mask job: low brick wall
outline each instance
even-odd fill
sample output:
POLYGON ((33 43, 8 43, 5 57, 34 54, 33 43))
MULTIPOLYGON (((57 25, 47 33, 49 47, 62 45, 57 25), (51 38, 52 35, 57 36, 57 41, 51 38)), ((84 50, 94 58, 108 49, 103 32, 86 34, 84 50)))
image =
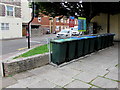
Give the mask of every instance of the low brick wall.
POLYGON ((49 63, 49 54, 47 53, 45 54, 37 55, 26 58, 22 58, 13 60, 9 62, 5 62, 3 63, 3 67, 4 71, 3 69, 4 73, 3 71, 4 75, 5 76, 14 75, 14 74, 22 72, 28 70, 38 67, 45 65, 49 63))

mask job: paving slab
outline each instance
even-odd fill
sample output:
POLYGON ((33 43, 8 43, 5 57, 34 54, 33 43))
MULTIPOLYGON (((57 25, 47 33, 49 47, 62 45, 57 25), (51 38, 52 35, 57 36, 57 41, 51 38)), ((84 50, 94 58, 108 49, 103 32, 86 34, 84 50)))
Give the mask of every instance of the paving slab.
POLYGON ((15 84, 8 87, 6 88, 26 88, 30 85, 38 82, 43 80, 43 79, 36 76, 32 76, 30 77, 26 77, 28 78, 18 80, 18 83, 15 84))
POLYGON ((65 66, 61 67, 56 70, 55 71, 65 75, 65 76, 70 77, 71 77, 71 78, 80 73, 82 73, 82 71, 79 71, 65 66))
POLYGON ((22 90, 20 89, 25 90, 30 90, 27 88, 5 88, 2 90, 22 90))
POLYGON ((50 71, 52 72, 48 72, 44 74, 41 76, 39 77, 41 77, 48 80, 49 81, 57 85, 62 87, 67 84, 73 80, 72 77, 67 76, 63 73, 61 73, 57 71, 50 71))
POLYGON ((98 77, 97 75, 91 73, 85 72, 83 72, 73 77, 75 79, 77 79, 88 83, 92 80, 98 77))
POLYGON ((34 83, 28 86, 28 88, 54 88, 56 85, 47 80, 44 79, 44 80, 34 83))
POLYGON ((27 71, 25 72, 19 73, 13 76, 13 78, 15 78, 17 80, 23 79, 29 77, 33 76, 34 74, 27 71))
POLYGON ((105 78, 99 77, 93 81, 92 84, 93 84, 102 88, 118 88, 118 82, 113 81, 105 78))
POLYGON ((2 78, 2 88, 4 88, 14 84, 17 83, 17 80, 13 79, 15 78, 9 77, 4 77, 6 78, 2 78))
POLYGON ((88 84, 80 81, 78 80, 76 80, 70 83, 66 86, 63 88, 90 88, 92 86, 88 84))
POLYGON ((32 73, 36 75, 39 75, 40 73, 40 75, 48 72, 49 71, 53 71, 57 69, 57 68, 51 65, 46 65, 44 66, 30 70, 28 72, 32 73))
POLYGON ((61 87, 57 85, 54 87, 54 89, 51 90, 54 90, 56 88, 59 89, 57 88, 61 88, 61 90, 63 90, 63 87, 61 87))
POLYGON ((109 78, 114 80, 118 80, 118 67, 112 67, 110 68, 109 69, 109 73, 104 77, 109 78))

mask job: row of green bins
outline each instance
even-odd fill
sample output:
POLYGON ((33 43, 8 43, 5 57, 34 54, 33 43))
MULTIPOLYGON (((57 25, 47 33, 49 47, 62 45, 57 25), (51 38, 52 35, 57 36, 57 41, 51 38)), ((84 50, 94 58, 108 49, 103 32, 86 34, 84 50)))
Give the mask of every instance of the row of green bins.
POLYGON ((76 39, 76 47, 75 54, 75 58, 79 58, 79 57, 83 56, 83 52, 84 44, 84 38, 72 37, 70 38, 76 39))
POLYGON ((68 62, 74 59, 75 59, 75 52, 76 48, 75 50, 76 46, 76 40, 72 38, 69 38, 64 40, 67 41, 67 51, 66 58, 66 62, 68 62))
POLYGON ((51 61, 56 64, 58 65, 64 63, 64 62, 68 62, 76 58, 80 58, 78 57, 83 56, 93 52, 97 50, 97 51, 99 50, 107 47, 113 45, 113 38, 115 34, 99 34, 101 35, 90 36, 86 36, 78 38, 79 37, 74 37, 65 39, 53 40, 51 41, 52 45, 52 52, 51 61))
POLYGON ((53 62, 53 63, 58 65, 64 63, 66 59, 67 49, 67 42, 63 39, 59 39, 61 40, 53 40, 51 41, 52 45, 52 49, 51 62, 53 62))

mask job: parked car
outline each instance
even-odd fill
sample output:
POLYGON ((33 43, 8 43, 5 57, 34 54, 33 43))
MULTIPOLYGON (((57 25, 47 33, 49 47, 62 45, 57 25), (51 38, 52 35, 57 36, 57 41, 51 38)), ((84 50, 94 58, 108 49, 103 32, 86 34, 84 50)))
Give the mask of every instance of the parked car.
POLYGON ((62 30, 55 35, 58 37, 69 37, 70 35, 70 29, 64 29, 62 30))
POLYGON ((78 30, 78 26, 73 27, 75 28, 71 28, 72 34, 73 36, 78 35, 80 34, 78 30))

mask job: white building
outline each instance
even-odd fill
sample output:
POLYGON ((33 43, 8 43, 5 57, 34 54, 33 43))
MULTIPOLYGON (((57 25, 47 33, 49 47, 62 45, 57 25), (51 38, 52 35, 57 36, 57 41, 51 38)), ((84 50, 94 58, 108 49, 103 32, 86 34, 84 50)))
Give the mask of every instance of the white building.
POLYGON ((26 22, 27 23, 30 19, 30 14, 29 12, 27 0, 25 3, 25 0, 24 1, 23 3, 21 0, 17 0, 17 2, 10 0, 8 1, 10 2, 3 2, 6 0, 1 0, 0 3, 0 39, 4 39, 15 38, 21 38, 22 36, 22 22, 26 22))

